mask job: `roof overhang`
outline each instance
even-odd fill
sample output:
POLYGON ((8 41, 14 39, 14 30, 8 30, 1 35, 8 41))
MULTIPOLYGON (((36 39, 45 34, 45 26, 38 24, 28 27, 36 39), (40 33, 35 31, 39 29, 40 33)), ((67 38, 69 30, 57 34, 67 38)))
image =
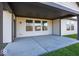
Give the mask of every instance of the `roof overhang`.
MULTIPOLYGON (((78 1, 77 3, 75 2, 74 1, 73 4, 76 3, 75 7, 77 7, 78 9, 78 10, 74 9, 72 9, 73 7, 71 8, 66 7, 66 6, 68 4, 70 4, 67 2, 40 2, 41 3, 42 3, 49 6, 58 8, 63 10, 68 11, 75 14, 79 14, 79 10, 79 7, 78 7, 76 6, 77 4, 79 6, 79 3, 78 1), (67 4, 65 5, 65 3, 67 3, 67 4)), ((69 2, 71 3, 73 3, 71 2, 69 2)), ((74 5, 70 5, 72 6, 74 5)), ((70 6, 69 5, 69 7, 70 7, 70 6)))
POLYGON ((62 6, 58 5, 54 3, 48 2, 47 3, 43 2, 10 2, 8 3, 16 16, 27 17, 28 17, 32 18, 30 17, 35 18, 40 18, 53 19, 61 18, 73 16, 77 14, 78 12, 75 11, 62 6), (70 10, 71 10, 71 11, 70 12, 70 10), (73 11, 73 12, 72 13, 72 11, 73 11))

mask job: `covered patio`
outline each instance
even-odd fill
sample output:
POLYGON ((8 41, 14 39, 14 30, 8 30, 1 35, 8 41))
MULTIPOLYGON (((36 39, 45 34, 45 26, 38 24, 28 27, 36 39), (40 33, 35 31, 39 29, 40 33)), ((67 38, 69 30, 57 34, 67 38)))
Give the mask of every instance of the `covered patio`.
MULTIPOLYGON (((46 2, 46 3, 45 2, 34 2, 33 4, 32 2, 27 3, 27 2, 20 2, 18 3, 18 2, 7 2, 2 4, 3 5, 3 11, 5 12, 3 13, 4 17, 3 17, 4 19, 2 19, 2 22, 4 20, 4 23, 3 24, 5 24, 5 26, 1 26, 4 27, 4 30, 5 31, 4 34, 3 33, 0 34, 4 36, 1 36, 2 38, 1 42, 3 42, 3 43, 13 42, 17 37, 26 37, 27 34, 29 34, 29 36, 31 36, 31 34, 32 34, 33 37, 33 34, 37 34, 37 35, 43 35, 43 33, 44 33, 44 35, 48 35, 48 34, 54 34, 54 32, 57 32, 55 33, 56 35, 60 35, 61 36, 61 30, 63 30, 61 29, 61 20, 62 18, 66 18, 67 17, 77 16, 77 19, 79 19, 79 10, 78 10, 79 9, 77 5, 78 3, 76 4, 76 3, 71 3, 71 5, 69 5, 69 3, 66 3, 68 6, 64 5, 65 3, 54 3, 54 2, 46 2), (40 31, 35 31, 35 29, 32 29, 33 31, 31 31, 31 34, 29 34, 30 32, 26 31, 26 18, 25 18, 25 20, 24 19, 20 18, 22 21, 18 22, 21 25, 17 26, 17 19, 16 19, 17 17, 28 17, 30 20, 31 18, 36 18, 38 20, 38 19, 42 19, 44 20, 47 19, 47 20, 51 20, 51 23, 53 20, 58 20, 59 21, 59 23, 56 23, 56 25, 58 25, 58 27, 57 26, 53 26, 53 24, 51 24, 51 28, 50 25, 48 27, 50 27, 50 28, 48 32, 45 32, 41 30, 40 31), (21 30, 17 30, 17 27, 21 28, 20 27, 23 27, 21 30), (5 17, 10 18, 9 20, 7 19, 8 21, 5 22, 6 19, 5 17), (55 27, 55 28, 57 31, 53 31, 53 29, 52 28, 55 27), (23 23, 23 25, 25 25, 25 27, 21 26, 22 23, 23 23), (73 5, 74 8, 71 8, 71 5, 73 5), (9 33, 8 36, 7 35, 6 33, 8 32, 9 33), (6 27, 10 27, 6 29, 6 27), (8 15, 8 13, 11 15, 8 15), (5 23, 8 23, 8 24, 5 24, 5 23), (24 22, 21 22, 24 21, 24 22), (25 32, 28 32, 28 33, 25 32), (24 31, 22 32, 22 31, 24 31), (8 12, 7 12, 8 11, 8 12), (11 14, 12 14, 12 15, 11 14), (6 15, 7 15, 7 16, 6 15), (9 16, 9 17, 8 16, 9 16), (6 29, 6 30, 5 29, 6 29), (23 29, 23 30, 22 30, 23 29), (58 30, 57 30, 58 29, 58 30), (50 32, 51 31, 51 32, 50 32), (33 32, 34 32, 34 33, 33 32), (49 32, 50 32, 50 33, 49 32), (33 33, 33 34, 32 34, 33 33), (8 37, 9 36, 9 37, 8 37), (4 38, 3 38, 4 37, 4 38)), ((78 39, 79 39, 79 31, 78 31, 78 39)), ((34 23, 32 23, 34 28, 34 23)), ((79 25, 79 23, 77 25, 79 25)), ((34 35, 35 37, 36 35, 34 35)), ((1 31, 1 32, 3 32, 1 31)), ((18 20, 19 21, 19 20, 18 20)), ((79 21, 78 22, 79 22, 79 21)), ((2 23, 1 23, 2 24, 2 23)), ((41 25, 42 26, 42 25, 41 25)))
MULTIPOLYGON (((5 47, 3 51, 4 55, 19 56, 28 56, 26 55, 31 56, 35 55, 34 56, 43 54, 44 53, 51 52, 49 51, 54 51, 61 48, 68 46, 72 44, 78 43, 79 41, 77 40, 74 40, 70 38, 60 36, 60 34, 61 36, 61 28, 60 24, 61 26, 60 22, 58 25, 59 25, 59 29, 58 36, 53 35, 53 31, 51 35, 44 35, 46 36, 42 35, 43 36, 26 37, 26 36, 21 38, 17 37, 16 32, 16 18, 14 20, 13 17, 14 19, 13 15, 15 15, 15 17, 26 17, 33 18, 43 19, 58 20, 56 19, 62 20, 60 19, 73 16, 77 16, 78 20, 78 26, 79 24, 79 11, 74 10, 70 8, 63 6, 61 6, 60 4, 49 2, 46 3, 44 2, 45 3, 41 2, 34 3, 36 2, 32 3, 25 3, 21 2, 23 3, 19 2, 21 3, 16 2, 13 3, 11 2, 6 3, 3 3, 4 7, 3 5, 4 8, 2 9, 8 11, 12 13, 12 18, 9 24, 10 25, 12 25, 8 28, 7 28, 8 32, 6 35, 7 30, 6 32, 7 23, 5 26, 6 27, 3 28, 3 26, 2 24, 1 27, 2 28, 1 31, 0 35, 1 34, 2 35, 1 38, 5 40, 1 40, 1 42, 12 42, 10 43, 5 47), (6 29, 5 30, 4 34, 3 32, 2 34, 3 30, 4 29, 6 29), (10 32, 9 36, 8 34, 10 32), (8 30, 12 30, 10 31, 8 30), (4 35, 4 39, 3 37, 4 35), (9 37, 7 37, 8 35, 9 37)), ((78 28, 78 38, 79 40, 79 26, 78 28)), ((1 19, 1 23, 2 21, 4 19, 1 19)), ((22 35, 21 33, 20 35, 22 35)))
POLYGON ((63 48, 70 45, 77 43, 79 43, 79 41, 77 40, 72 39, 70 38, 58 36, 50 35, 44 35, 46 36, 42 36, 30 37, 18 38, 12 43, 8 44, 4 50, 4 55, 11 56, 35 56, 40 55, 44 53, 51 52, 49 51, 54 51, 58 49, 63 48))

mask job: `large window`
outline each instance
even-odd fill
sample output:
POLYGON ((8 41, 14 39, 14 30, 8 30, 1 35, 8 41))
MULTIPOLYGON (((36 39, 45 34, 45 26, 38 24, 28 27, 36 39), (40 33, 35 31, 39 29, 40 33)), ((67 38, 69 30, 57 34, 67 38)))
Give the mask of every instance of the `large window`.
POLYGON ((26 20, 26 31, 33 31, 33 20, 26 20))
POLYGON ((41 21, 35 20, 35 31, 41 31, 41 21))
POLYGON ((48 27, 47 29, 48 25, 47 21, 43 21, 42 24, 42 30, 44 31, 48 29, 48 27))
POLYGON ((48 22, 46 21, 42 21, 42 22, 39 20, 35 20, 33 23, 33 20, 26 20, 26 31, 33 31, 33 26, 35 26, 34 29, 36 31, 42 31, 40 30, 44 31, 48 30, 48 22))

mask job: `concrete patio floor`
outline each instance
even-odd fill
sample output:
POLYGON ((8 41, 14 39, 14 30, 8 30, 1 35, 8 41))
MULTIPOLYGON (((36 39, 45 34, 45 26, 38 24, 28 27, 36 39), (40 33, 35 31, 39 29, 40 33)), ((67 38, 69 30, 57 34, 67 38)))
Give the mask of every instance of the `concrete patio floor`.
POLYGON ((40 55, 47 52, 54 51, 61 48, 68 46, 72 44, 79 43, 79 41, 77 40, 72 39, 70 38, 58 36, 50 35, 44 35, 46 36, 42 36, 30 37, 18 38, 14 41, 16 42, 10 43, 5 47, 3 51, 4 55, 11 56, 35 56, 40 55))

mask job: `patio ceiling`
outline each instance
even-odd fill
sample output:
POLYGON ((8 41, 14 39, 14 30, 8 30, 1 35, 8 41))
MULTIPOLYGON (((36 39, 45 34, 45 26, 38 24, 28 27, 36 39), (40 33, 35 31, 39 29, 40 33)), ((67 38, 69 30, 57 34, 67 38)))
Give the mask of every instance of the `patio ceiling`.
POLYGON ((18 2, 20 3, 16 2, 10 2, 8 3, 15 14, 17 16, 25 17, 36 18, 40 18, 53 19, 61 18, 68 17, 76 15, 75 14, 61 9, 54 7, 49 6, 38 2, 33 2, 35 3, 31 2, 27 3, 29 2, 18 2))

